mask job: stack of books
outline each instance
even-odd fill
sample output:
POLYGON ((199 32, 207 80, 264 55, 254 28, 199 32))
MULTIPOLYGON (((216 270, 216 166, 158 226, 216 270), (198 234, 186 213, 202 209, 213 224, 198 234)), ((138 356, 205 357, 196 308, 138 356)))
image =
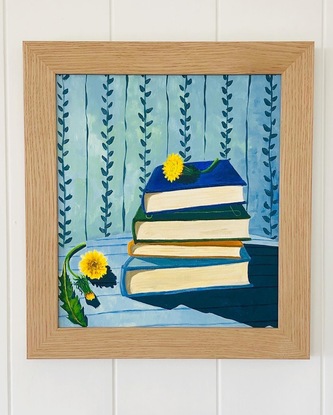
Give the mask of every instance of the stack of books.
MULTIPOLYGON (((132 229, 133 239, 128 245, 129 258, 123 266, 120 286, 122 294, 129 297, 172 293, 185 291, 244 286, 249 285, 248 274, 248 265, 250 258, 241 241, 249 239, 249 223, 250 217, 243 205, 244 201, 243 190, 245 183, 228 160, 220 160, 210 173, 201 174, 194 183, 179 181, 170 182, 165 179, 161 165, 155 168, 145 189, 141 204, 133 220, 132 229)), ((208 161, 190 163, 201 171, 207 168, 212 163, 208 161)))

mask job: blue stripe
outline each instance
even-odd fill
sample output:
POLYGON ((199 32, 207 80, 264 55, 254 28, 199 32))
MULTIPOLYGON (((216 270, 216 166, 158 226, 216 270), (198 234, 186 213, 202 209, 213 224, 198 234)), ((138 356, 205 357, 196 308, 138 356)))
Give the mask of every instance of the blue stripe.
POLYGON ((85 109, 86 131, 86 144, 85 142, 86 148, 86 170, 85 189, 86 193, 85 202, 85 222, 84 226, 85 232, 85 237, 86 241, 88 239, 87 226, 88 204, 88 189, 89 167, 89 154, 88 147, 89 135, 88 116, 87 111, 88 105, 87 84, 88 75, 86 75, 85 78, 85 109))
POLYGON ((126 219, 125 198, 125 185, 126 175, 127 153, 127 138, 126 140, 127 134, 127 113, 128 91, 129 77, 130 76, 126 75, 125 94, 125 98, 124 119, 125 132, 124 141, 124 153, 123 174, 123 187, 122 185, 123 193, 122 215, 122 227, 124 233, 126 226, 126 219))
POLYGON ((170 112, 170 108, 168 92, 168 83, 169 77, 170 76, 166 75, 166 95, 167 107, 166 126, 166 135, 167 133, 166 139, 167 141, 166 152, 167 157, 169 153, 169 124, 170 112))
POLYGON ((204 158, 205 160, 206 148, 206 138, 207 120, 207 114, 206 97, 207 77, 207 75, 204 75, 204 103, 203 101, 204 109, 204 158))
POLYGON ((245 128, 246 126, 245 139, 245 160, 246 180, 247 186, 245 190, 246 190, 246 209, 248 209, 249 197, 249 176, 248 159, 249 155, 248 154, 248 149, 249 131, 248 126, 249 106, 250 93, 251 81, 252 78, 250 74, 249 76, 248 85, 247 96, 246 117, 246 123, 245 128))

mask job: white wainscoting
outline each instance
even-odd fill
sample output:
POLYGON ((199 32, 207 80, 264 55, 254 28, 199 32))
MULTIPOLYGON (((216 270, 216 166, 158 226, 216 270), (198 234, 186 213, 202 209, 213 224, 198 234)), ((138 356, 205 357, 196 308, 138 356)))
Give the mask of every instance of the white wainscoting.
POLYGON ((282 0, 275 2, 260 0, 179 0, 101 0, 93 2, 89 0, 0 0, 0 8, 3 12, 0 22, 0 259, 1 266, 0 321, 2 332, 0 340, 0 415, 83 415, 95 413, 102 415, 267 415, 329 415, 333 414, 333 253, 333 244, 330 237, 333 231, 333 185, 333 115, 333 6, 329 1, 305 0, 282 0), (181 41, 312 40, 316 41, 313 200, 311 357, 309 361, 235 360, 30 360, 26 360, 24 166, 23 82, 22 40, 164 40, 181 41))

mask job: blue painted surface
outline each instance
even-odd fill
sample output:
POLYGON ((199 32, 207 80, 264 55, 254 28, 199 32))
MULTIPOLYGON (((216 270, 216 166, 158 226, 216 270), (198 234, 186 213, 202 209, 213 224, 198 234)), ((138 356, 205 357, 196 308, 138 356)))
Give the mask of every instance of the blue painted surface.
MULTIPOLYGON (((278 249, 272 241, 278 242, 279 205, 280 75, 198 75, 192 76, 148 75, 57 75, 58 168, 59 270, 67 252, 76 244, 89 240, 89 246, 106 253, 111 267, 118 279, 118 285, 113 289, 94 288, 102 304, 97 309, 84 305, 90 326, 193 326, 237 326, 245 324, 258 327, 277 324, 277 267, 278 249), (251 243, 250 281, 254 289, 207 290, 204 294, 198 293, 163 296, 148 296, 144 303, 120 296, 119 285, 121 267, 128 258, 126 245, 130 238, 132 220, 141 202, 142 194, 155 166, 162 165, 169 153, 181 153, 186 161, 195 162, 220 158, 229 160, 241 178, 247 182, 244 191, 246 209, 251 217, 250 223, 251 243), (268 255, 262 245, 264 240, 269 241, 268 255)), ((59 324, 63 327, 71 325, 60 308, 59 324)), ((79 255, 73 258, 73 269, 77 268, 79 255)))
MULTIPOLYGON (((82 297, 80 299, 88 319, 89 327, 161 327, 165 326, 176 327, 258 327, 277 326, 278 314, 277 300, 278 274, 278 248, 274 246, 267 246, 250 244, 245 246, 251 257, 249 268, 249 280, 253 287, 205 290, 205 292, 193 292, 185 294, 156 295, 146 296, 136 300, 122 296, 120 290, 121 267, 128 259, 127 244, 132 235, 128 235, 90 241, 86 249, 75 255, 71 262, 72 269, 77 271, 80 257, 85 251, 93 249, 99 250, 107 256, 109 265, 117 278, 117 285, 113 288, 94 288, 95 293, 99 299, 100 305, 97 309, 87 305, 82 297)), ((59 327, 73 327, 72 323, 68 320, 64 311, 59 307, 59 327)), ((59 260, 59 271, 65 257, 61 256, 59 260)))

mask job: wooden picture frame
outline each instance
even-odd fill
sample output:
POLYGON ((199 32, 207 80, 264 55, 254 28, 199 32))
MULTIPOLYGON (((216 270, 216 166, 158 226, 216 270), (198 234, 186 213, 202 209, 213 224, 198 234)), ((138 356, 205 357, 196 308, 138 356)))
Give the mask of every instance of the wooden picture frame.
POLYGON ((313 42, 191 42, 187 43, 151 42, 24 42, 25 132, 26 172, 27 333, 27 353, 29 358, 275 358, 286 359, 309 358, 310 326, 311 177, 313 113, 313 42), (57 74, 277 74, 281 75, 280 222, 279 263, 279 328, 181 328, 58 328, 57 158, 56 147, 56 85, 55 78, 57 74))

